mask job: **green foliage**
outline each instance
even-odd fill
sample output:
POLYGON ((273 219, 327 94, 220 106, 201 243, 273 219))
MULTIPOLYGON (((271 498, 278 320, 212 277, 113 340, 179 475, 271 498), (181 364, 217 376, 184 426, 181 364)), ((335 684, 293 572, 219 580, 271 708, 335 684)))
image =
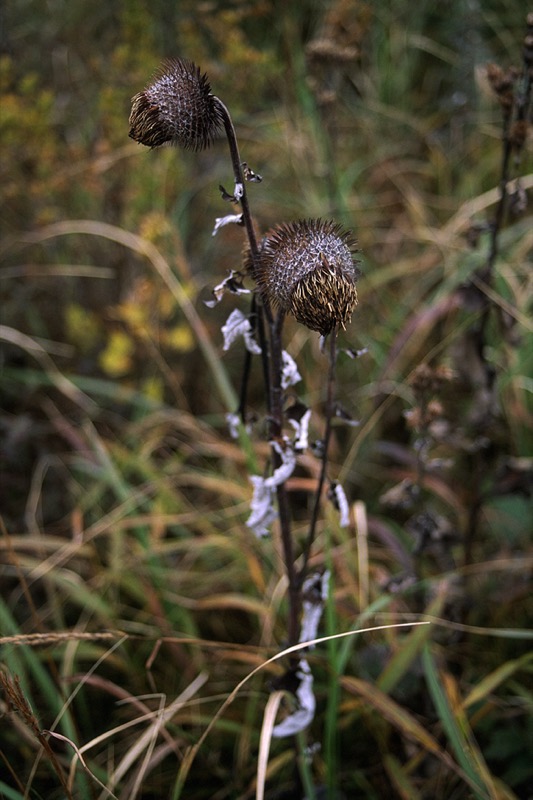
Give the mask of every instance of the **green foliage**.
MULTIPOLYGON (((495 310, 486 329, 485 357, 497 379, 489 392, 472 335, 481 309, 458 292, 487 263, 488 241, 482 231, 474 249, 466 236, 493 216, 501 167, 501 114, 483 76, 486 60, 519 66, 525 25, 523 3, 488 0, 450 12, 449 4, 366 3, 347 0, 285 4, 278 2, 24 2, 4 8, 0 120, 2 217, 0 221, 2 553, 0 611, 2 683, 1 797, 104 797, 99 781, 118 797, 253 798, 263 711, 280 664, 270 663, 215 717, 240 681, 282 649, 285 638, 284 571, 277 539, 256 542, 244 524, 250 508, 249 464, 264 461, 266 450, 229 439, 223 414, 234 410, 242 366, 238 354, 222 354, 220 327, 230 311, 227 298, 213 310, 203 306, 211 288, 241 263, 242 231, 228 228, 210 237, 214 219, 224 213, 217 186, 231 181, 224 144, 196 156, 175 149, 147 152, 127 138, 130 101, 165 56, 178 55, 197 61, 235 117, 244 158, 265 180, 249 189, 261 229, 298 217, 335 217, 358 235, 363 259, 358 308, 340 346, 369 350, 356 360, 339 355, 337 396, 361 425, 334 428, 333 470, 346 489, 353 515, 351 530, 341 530, 332 508, 322 518, 311 562, 333 573, 324 624, 327 635, 356 630, 355 636, 322 644, 311 653, 318 707, 308 738, 272 741, 266 789, 294 792, 296 761, 308 790, 326 785, 330 798, 519 798, 531 792, 531 557, 531 210, 505 224, 489 296, 495 310), (431 626, 363 632, 369 626, 427 618, 431 626), (423 367, 431 371, 431 388, 422 387, 423 367), (17 678, 30 712, 16 693, 17 678)), ((308 401, 320 410, 327 367, 316 336, 292 323, 287 326, 287 348, 297 359, 308 401)), ((296 546, 305 539, 315 467, 304 458, 293 487, 296 546)), ((518 166, 525 192, 532 193, 530 148, 518 166)), ((259 379, 251 388, 251 408, 265 408, 259 379)), ((314 415, 311 436, 322 436, 323 418, 314 415)))

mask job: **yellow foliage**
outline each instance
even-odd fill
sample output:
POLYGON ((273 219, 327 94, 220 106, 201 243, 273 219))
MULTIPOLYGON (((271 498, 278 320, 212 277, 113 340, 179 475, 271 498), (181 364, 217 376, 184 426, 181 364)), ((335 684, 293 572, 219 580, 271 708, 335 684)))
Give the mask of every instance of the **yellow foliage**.
POLYGON ((185 324, 179 324, 165 332, 163 339, 165 345, 174 350, 181 352, 187 352, 193 349, 195 341, 189 326, 185 324))
POLYGON ((171 227, 168 219, 162 212, 154 211, 145 215, 142 219, 139 232, 142 238, 154 243, 158 241, 161 237, 170 233, 171 227))
POLYGON ((105 372, 112 377, 118 377, 126 374, 132 368, 132 356, 134 349, 134 342, 128 335, 121 331, 117 330, 111 333, 107 346, 100 355, 99 360, 100 365, 105 372))
POLYGON ((115 316, 125 323, 133 335, 141 339, 149 338, 149 307, 140 304, 136 300, 132 299, 122 303, 114 309, 115 316))
POLYGON ((157 402, 162 402, 164 398, 164 381, 159 377, 151 376, 142 383, 141 391, 143 395, 157 402))
POLYGON ((98 342, 102 335, 102 325, 97 315, 93 312, 75 303, 69 303, 65 309, 64 316, 67 340, 79 348, 82 353, 85 353, 92 349, 98 342))

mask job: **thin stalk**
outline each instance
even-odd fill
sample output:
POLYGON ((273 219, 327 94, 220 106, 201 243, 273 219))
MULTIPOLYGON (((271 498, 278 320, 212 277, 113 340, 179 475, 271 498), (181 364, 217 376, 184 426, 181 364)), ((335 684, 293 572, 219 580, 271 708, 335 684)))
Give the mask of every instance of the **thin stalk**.
MULTIPOLYGON (((256 313, 256 324, 260 341, 270 423, 270 441, 279 440, 282 434, 283 418, 283 397, 281 384, 282 368, 282 332, 284 313, 278 313, 274 318, 268 303, 263 297, 259 303, 255 297, 252 307, 256 313), (268 349, 264 330, 263 311, 269 325, 270 341, 270 349, 268 349)), ((276 488, 283 553, 288 582, 289 609, 288 620, 288 642, 290 646, 296 644, 299 639, 300 585, 295 566, 291 527, 290 509, 285 482, 276 488)), ((235 129, 228 109, 219 98, 215 98, 222 117, 229 146, 236 186, 239 186, 240 202, 252 260, 252 270, 256 275, 259 262, 260 253, 248 200, 235 129)), ((244 383, 241 392, 239 410, 241 417, 245 416, 246 388, 244 383)), ((278 453, 272 446, 272 458, 275 469, 282 462, 278 453)), ((249 371, 249 366, 245 366, 245 379, 249 371)))
POLYGON ((224 126, 229 146, 234 175, 235 184, 241 187, 242 194, 239 199, 240 204, 242 209, 243 219, 249 243, 254 273, 257 268, 259 256, 259 250, 246 190, 246 184, 243 173, 236 133, 229 111, 223 102, 218 97, 214 97, 220 111, 224 126))
MULTIPOLYGON (((270 347, 265 330, 265 322, 262 303, 255 294, 252 304, 252 326, 257 332, 259 342, 263 356, 262 361, 264 383, 266 387, 270 387, 269 375, 270 353, 270 347)), ((267 406, 267 411, 270 416, 271 410, 271 394, 270 389, 266 392, 267 406)))
MULTIPOLYGON (((282 483, 276 489, 284 561, 287 574, 288 584, 289 609, 288 618, 288 643, 290 647, 299 641, 300 585, 296 571, 294 557, 294 551, 291 530, 291 517, 286 484, 282 483)), ((281 438, 283 422, 283 395, 281 383, 282 369, 282 331, 284 319, 284 313, 280 311, 270 326, 270 341, 271 345, 270 358, 271 405, 270 414, 270 437, 273 442, 281 438)), ((272 446, 272 457, 275 469, 281 464, 281 458, 278 452, 272 446)))
POLYGON ((332 419, 334 415, 334 397, 337 351, 336 343, 337 337, 336 327, 330 334, 329 368, 327 382, 326 411, 326 425, 323 443, 322 466, 316 491, 307 539, 304 545, 302 565, 298 578, 298 584, 300 588, 305 578, 312 547, 315 537, 320 505, 327 472, 328 452, 332 429, 332 419))
MULTIPOLYGON (((487 331, 494 306, 486 290, 492 288, 495 266, 499 255, 501 231, 508 213, 509 197, 508 187, 511 179, 513 154, 516 168, 519 162, 522 148, 517 146, 512 137, 513 126, 524 123, 531 117, 531 96, 533 80, 530 64, 524 57, 522 80, 522 89, 516 93, 512 107, 503 110, 501 170, 499 184, 499 197, 494 218, 490 227, 490 237, 489 250, 486 263, 476 274, 476 281, 471 283, 483 297, 483 306, 480 317, 474 329, 475 342, 479 359, 484 366, 488 387, 491 391, 496 378, 496 372, 488 361, 486 353, 487 339, 487 331), (485 283, 485 290, 478 288, 485 283)), ((474 544, 477 535, 482 504, 481 498, 478 494, 476 501, 472 503, 468 525, 465 535, 464 556, 464 565, 468 566, 472 561, 474 544)))
MULTIPOLYGON (((253 332, 257 332, 257 336, 261 350, 265 355, 262 360, 264 383, 266 387, 270 387, 269 364, 269 344, 265 333, 264 318, 257 295, 254 294, 252 301, 250 312, 250 321, 253 332)), ((239 399, 239 406, 237 411, 244 425, 246 422, 246 412, 248 387, 251 369, 252 355, 249 350, 246 350, 239 399)), ((267 411, 270 416, 271 410, 271 402, 270 391, 266 391, 267 411)))
MULTIPOLYGON (((239 199, 251 255, 253 273, 256 274, 259 262, 260 252, 248 199, 236 133, 228 108, 219 98, 215 97, 223 122, 229 147, 234 176, 235 185, 241 187, 242 194, 239 199)), ((262 297, 258 300, 256 295, 252 303, 252 315, 255 311, 255 322, 259 337, 259 344, 261 348, 263 369, 268 409, 272 406, 270 393, 268 347, 264 331, 263 313, 271 326, 274 322, 268 302, 262 297)), ((249 356, 247 355, 238 411, 244 423, 248 375, 250 369, 249 356)))

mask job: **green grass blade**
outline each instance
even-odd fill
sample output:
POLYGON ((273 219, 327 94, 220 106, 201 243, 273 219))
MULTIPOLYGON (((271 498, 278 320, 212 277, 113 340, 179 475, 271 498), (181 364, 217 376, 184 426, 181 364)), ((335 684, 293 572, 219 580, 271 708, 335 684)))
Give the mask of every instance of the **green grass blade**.
POLYGON ((428 645, 422 650, 422 661, 428 687, 440 720, 447 738, 460 766, 463 770, 478 799, 484 800, 488 797, 496 799, 498 797, 487 767, 474 741, 469 725, 464 715, 459 716, 457 707, 453 707, 449 696, 445 688, 443 677, 439 673, 428 645))
POLYGON ((463 705, 465 709, 484 699, 506 680, 520 670, 524 668, 533 661, 533 653, 528 653, 518 659, 509 661, 500 666, 480 681, 465 698, 463 705))
POLYGON ((24 800, 24 796, 18 791, 9 787, 2 781, 0 781, 0 797, 4 800, 24 800))
MULTIPOLYGON (((412 663, 419 655, 422 648, 427 642, 432 634, 432 625, 415 627, 406 637, 401 646, 381 674, 377 682, 379 688, 386 693, 391 691, 405 675, 412 663)), ((439 616, 445 601, 444 593, 440 593, 428 609, 428 616, 439 616)))
POLYGON ((395 756, 388 754, 382 759, 388 775, 393 785, 396 789, 401 800, 421 800, 421 796, 408 776, 405 766, 401 764, 395 756))

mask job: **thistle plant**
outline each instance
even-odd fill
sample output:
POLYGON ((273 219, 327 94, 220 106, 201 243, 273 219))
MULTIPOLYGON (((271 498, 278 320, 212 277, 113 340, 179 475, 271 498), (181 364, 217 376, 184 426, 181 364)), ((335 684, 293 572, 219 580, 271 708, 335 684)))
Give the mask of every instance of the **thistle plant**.
MULTIPOLYGON (((165 61, 150 84, 132 99, 130 137, 151 149, 167 143, 197 151, 209 147, 223 128, 227 137, 235 182, 231 192, 220 186, 222 199, 240 207, 240 211, 217 218, 213 234, 228 223, 244 226, 247 241, 242 272, 232 271, 213 291, 214 299, 206 305, 214 305, 227 293, 238 295, 249 291, 252 295, 251 311, 247 316, 235 308, 222 329, 225 351, 241 336, 245 344, 245 365, 239 408, 227 415, 231 431, 247 421, 247 387, 252 357, 261 356, 266 402, 268 435, 271 449, 270 468, 262 475, 251 475, 253 489, 247 526, 258 537, 269 535, 273 521, 278 520, 288 587, 288 607, 287 642, 289 646, 314 638, 327 592, 328 573, 308 574, 308 565, 327 479, 328 449, 335 407, 334 388, 338 330, 346 328, 357 303, 357 246, 353 235, 331 220, 309 219, 279 224, 259 239, 249 205, 245 183, 263 180, 240 157, 237 137, 229 111, 219 98, 213 95, 207 78, 194 63, 179 59, 165 61), (282 347, 283 322, 288 314, 323 338, 323 346, 329 336, 326 400, 326 427, 323 439, 317 447, 321 464, 307 536, 298 554, 292 531, 288 483, 300 454, 309 447, 308 432, 311 410, 299 401, 287 408, 285 392, 301 380, 296 363, 282 347), (252 290, 245 287, 246 280, 252 281, 252 290)), ((279 736, 291 735, 305 729, 315 714, 311 671, 305 658, 294 657, 287 669, 298 710, 274 731, 279 736)), ((340 485, 331 482, 328 494, 341 513, 341 524, 348 525, 347 501, 340 485)))

